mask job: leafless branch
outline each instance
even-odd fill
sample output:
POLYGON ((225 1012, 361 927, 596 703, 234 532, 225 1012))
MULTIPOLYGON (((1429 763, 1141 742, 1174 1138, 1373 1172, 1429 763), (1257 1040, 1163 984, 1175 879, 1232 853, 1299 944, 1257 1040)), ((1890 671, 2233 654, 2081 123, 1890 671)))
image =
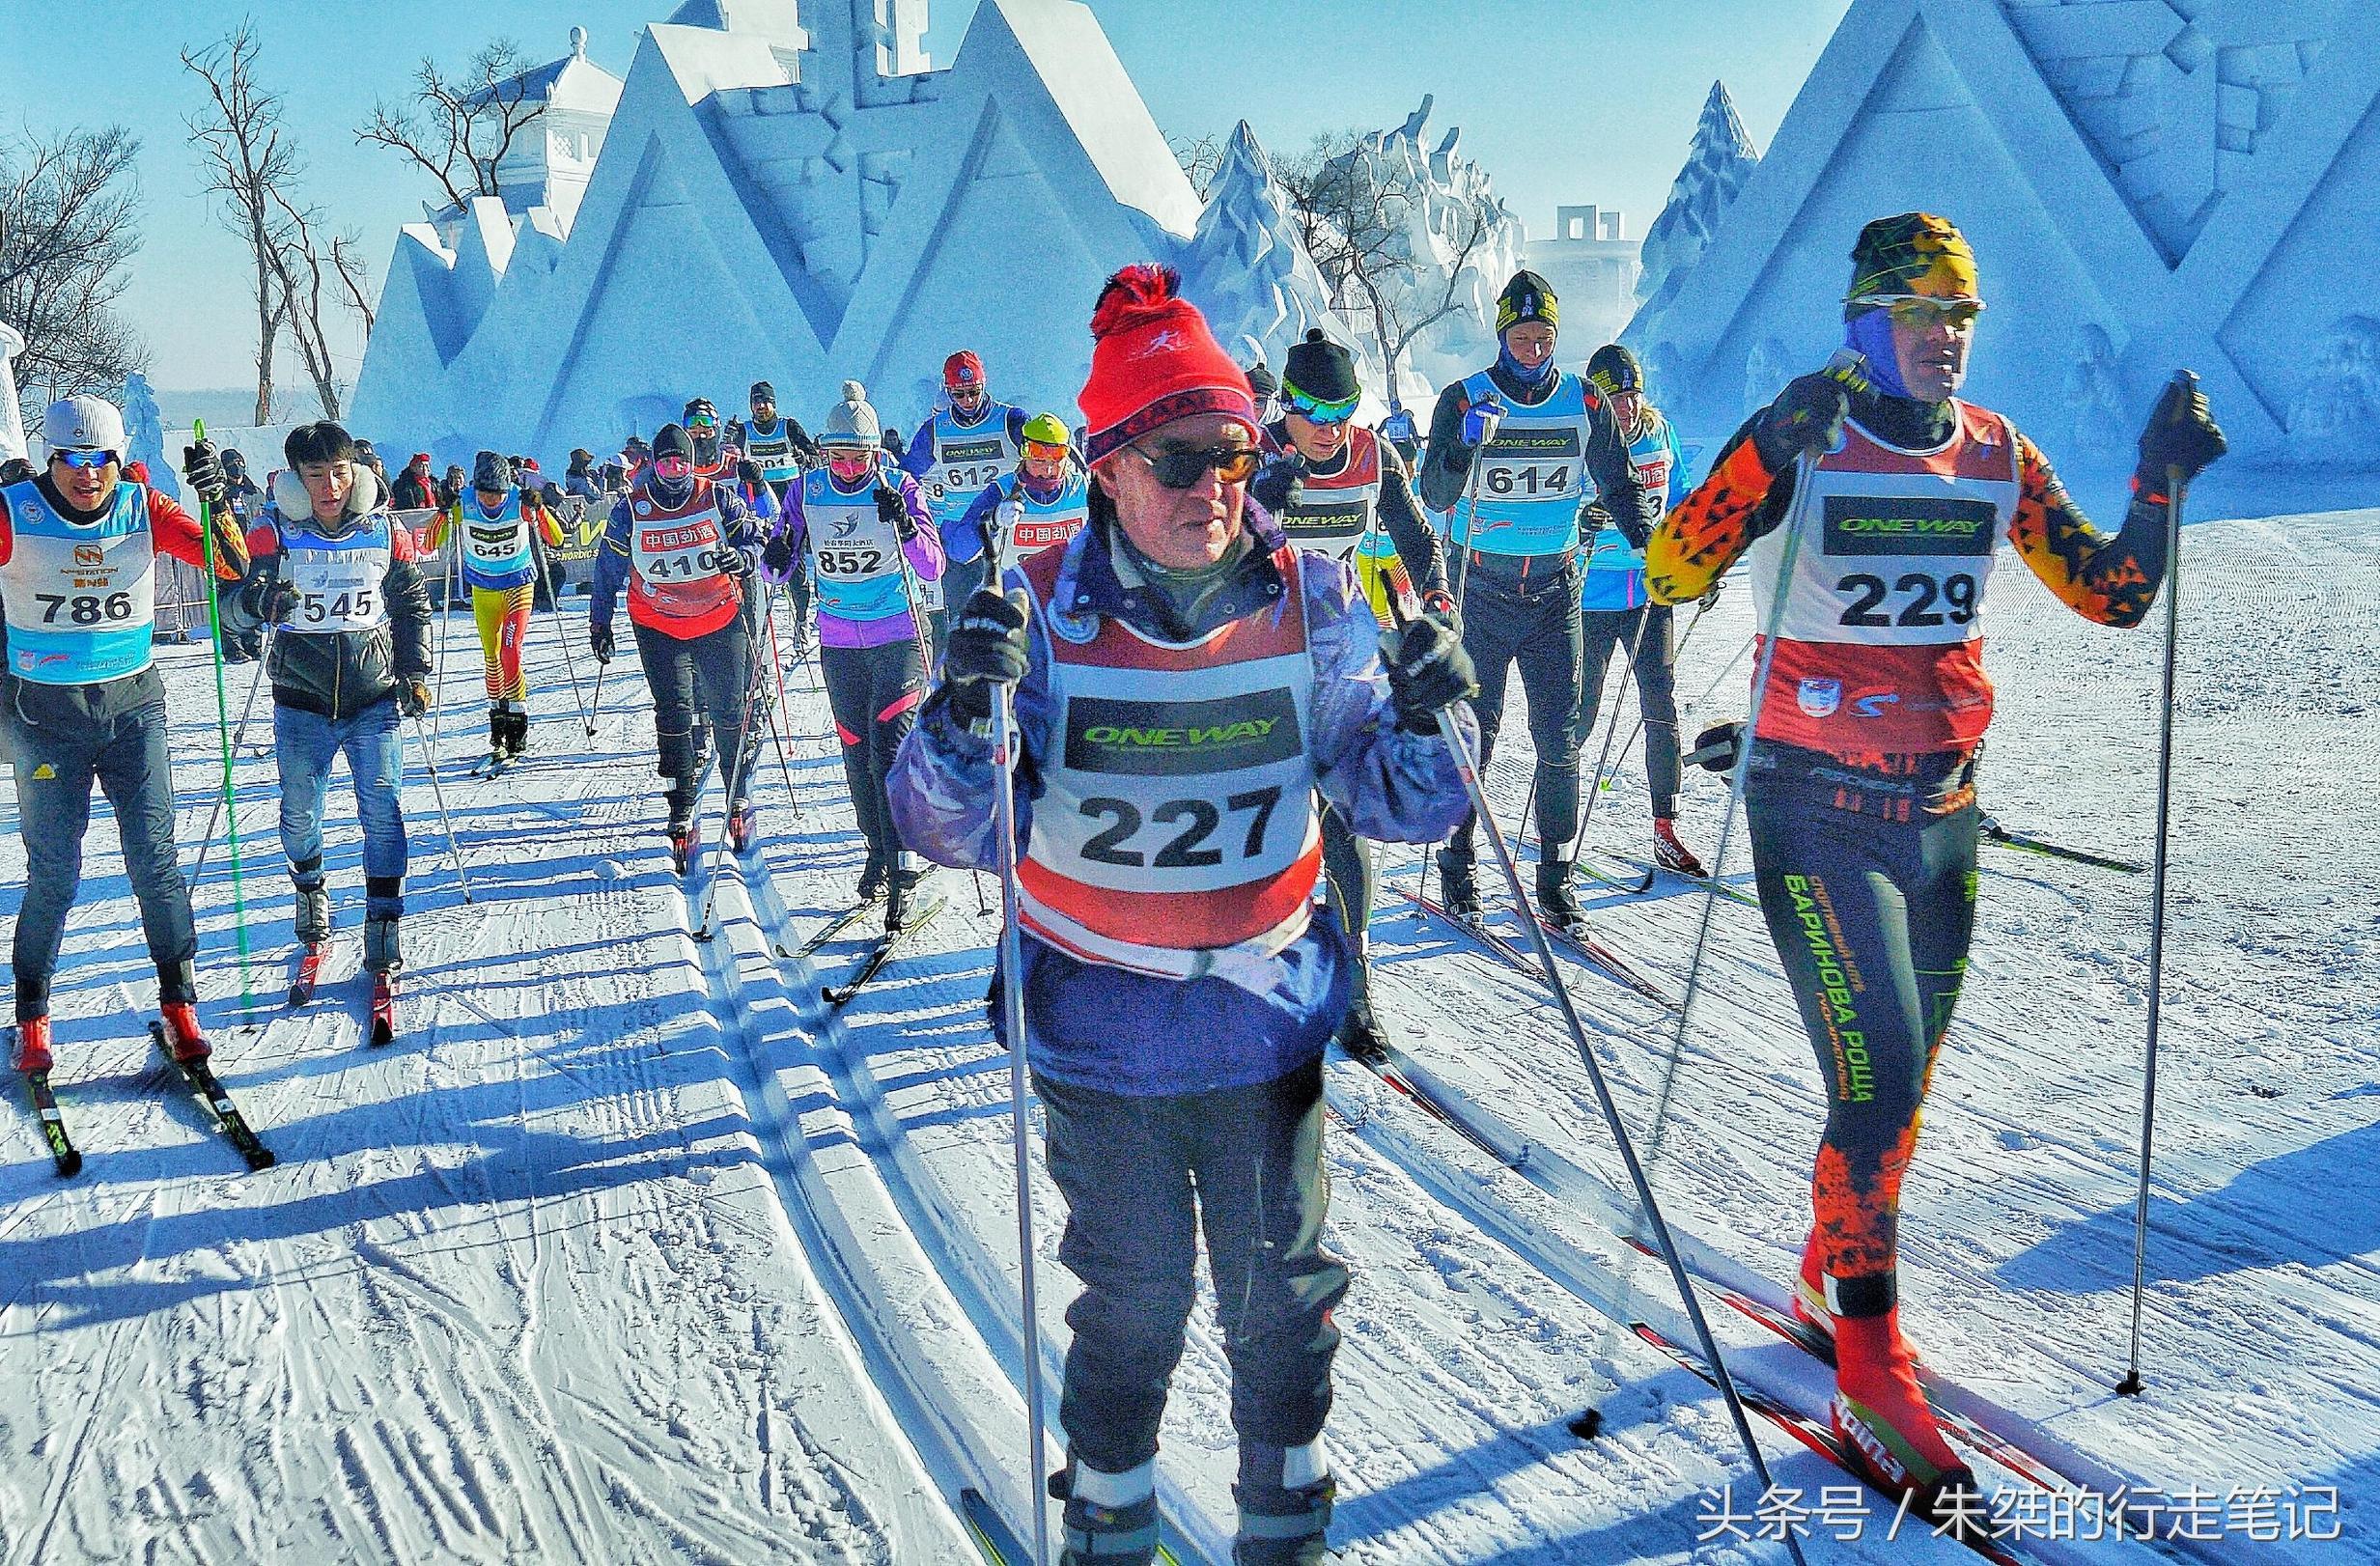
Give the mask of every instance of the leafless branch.
POLYGON ((462 69, 450 75, 429 57, 417 66, 410 98, 397 103, 379 102, 355 133, 359 143, 382 146, 398 153, 434 179, 450 203, 462 207, 474 196, 500 194, 496 171, 521 133, 543 110, 543 101, 529 98, 523 73, 530 64, 512 41, 499 39, 484 46, 462 69))
POLYGON ((133 166, 139 142, 120 126, 49 137, 0 138, 0 317, 19 331, 27 345, 17 363, 21 392, 30 399, 112 387, 146 362, 146 350, 113 308, 128 283, 125 270, 140 243, 135 222, 139 200, 133 166))
POLYGON ((274 349, 287 303, 277 258, 290 238, 281 192, 302 169, 294 144, 284 133, 281 98, 257 82, 255 68, 259 47, 251 23, 244 21, 221 41, 195 54, 184 48, 181 62, 206 86, 208 104, 186 120, 193 145, 199 150, 206 189, 221 198, 224 225, 249 247, 254 270, 254 295, 259 324, 255 423, 271 423, 274 349))

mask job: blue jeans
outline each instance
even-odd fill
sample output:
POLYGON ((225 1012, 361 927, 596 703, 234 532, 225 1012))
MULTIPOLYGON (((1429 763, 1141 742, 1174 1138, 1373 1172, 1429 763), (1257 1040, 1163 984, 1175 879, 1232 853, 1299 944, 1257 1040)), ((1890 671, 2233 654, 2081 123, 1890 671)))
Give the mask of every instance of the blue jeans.
POLYGON ((344 752, 354 787, 364 836, 363 857, 368 888, 367 918, 395 917, 402 913, 402 881, 406 869, 408 846, 398 795, 404 767, 401 719, 393 695, 341 720, 277 703, 274 710, 275 745, 281 779, 280 837, 294 875, 303 878, 319 875, 322 849, 322 820, 332 760, 344 752))
POLYGON ((176 854, 173 783, 166 746, 166 713, 161 685, 154 672, 135 677, 143 685, 124 692, 107 685, 35 690, 0 676, 0 723, 7 724, 26 857, 26 880, 12 943, 16 1019, 45 1018, 66 920, 78 889, 94 781, 115 810, 124 858, 165 1002, 197 999, 192 964, 197 944, 190 905, 176 854), (49 720, 36 723, 28 708, 49 720))

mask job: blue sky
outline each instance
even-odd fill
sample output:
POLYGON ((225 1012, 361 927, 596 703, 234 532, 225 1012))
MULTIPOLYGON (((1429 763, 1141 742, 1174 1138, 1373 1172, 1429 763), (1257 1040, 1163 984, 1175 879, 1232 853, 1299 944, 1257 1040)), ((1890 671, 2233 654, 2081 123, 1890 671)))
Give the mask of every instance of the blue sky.
MULTIPOLYGON (((1560 202, 1620 206, 1638 236, 1659 210, 1712 79, 1725 79, 1755 140, 1765 147, 1849 0, 1091 0, 1093 9, 1162 128, 1178 136, 1221 133, 1246 117, 1270 148, 1294 151, 1318 131, 1394 125, 1434 92, 1433 133, 1459 124, 1464 151, 1487 165, 1509 205, 1538 233, 1560 202)), ((252 377, 253 320, 238 244, 212 222, 183 125, 198 91, 177 58, 253 14, 263 42, 263 75, 288 97, 288 120, 311 166, 304 189, 337 226, 361 229, 377 278, 400 222, 418 217, 429 186, 385 151, 355 146, 351 133, 378 97, 397 97, 424 52, 457 64, 490 37, 510 36, 538 60, 563 54, 572 25, 587 26, 596 62, 625 75, 640 25, 667 13, 674 0, 479 0, 467 9, 422 0, 318 0, 254 5, 216 0, 112 0, 87 8, 0 0, 0 36, 16 42, 64 28, 62 44, 0 49, 0 126, 52 132, 67 126, 123 123, 142 138, 145 243, 125 306, 151 345, 154 379, 163 388, 238 385, 252 377)), ((937 0, 928 48, 947 64, 975 0, 937 0)))

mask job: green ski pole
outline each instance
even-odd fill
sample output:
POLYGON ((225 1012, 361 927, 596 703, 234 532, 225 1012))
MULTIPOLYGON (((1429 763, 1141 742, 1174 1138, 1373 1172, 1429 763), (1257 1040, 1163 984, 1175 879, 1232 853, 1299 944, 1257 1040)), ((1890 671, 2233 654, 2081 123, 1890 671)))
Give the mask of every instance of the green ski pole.
MULTIPOLYGON (((218 713, 218 734, 222 770, 222 796, 235 905, 237 940, 239 957, 243 1007, 253 1008, 250 945, 245 919, 243 878, 237 821, 230 723, 223 665, 216 557, 210 507, 203 494, 198 499, 205 560, 211 660, 218 713)), ((193 421, 193 440, 206 441, 203 421, 193 421)))

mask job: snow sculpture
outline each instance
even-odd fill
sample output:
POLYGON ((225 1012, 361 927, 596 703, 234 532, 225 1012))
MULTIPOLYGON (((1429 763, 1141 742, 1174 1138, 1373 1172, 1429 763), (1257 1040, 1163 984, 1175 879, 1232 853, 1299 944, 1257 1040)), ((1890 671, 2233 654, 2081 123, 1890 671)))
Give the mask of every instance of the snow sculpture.
POLYGON ((174 463, 168 461, 159 407, 144 374, 135 372, 128 374, 116 399, 123 413, 126 433, 126 461, 147 463, 150 487, 175 498, 182 493, 174 463))
POLYGON ((2063 388, 2070 414, 2068 460, 2119 459, 2130 449, 2137 433, 2137 420, 2126 419, 2116 374, 2116 354, 2105 329, 2094 322, 2080 328, 2071 350, 2063 388))
POLYGON ((2339 318, 2315 367, 2313 378, 2291 405, 2287 420, 2292 436, 2306 444, 2310 460, 2327 462, 2380 462, 2380 319, 2356 314, 2339 318))
POLYGON ((16 384, 14 378, 14 358, 24 350, 23 338, 5 322, 0 322, 0 460, 27 455, 26 441, 21 420, 16 384))
POLYGON ((1867 218, 1918 208, 1951 216, 1976 244, 1987 300, 1972 361, 1971 395, 2049 434, 2069 429, 2068 356, 2091 327, 2114 347, 2101 389, 2131 427, 2177 367, 2198 371, 2243 464, 2336 461, 2290 428, 2334 341, 2341 258, 2361 252, 2380 224, 2380 12, 2350 0, 2261 0, 2254 6, 2186 0, 1855 0, 1769 147, 1694 264, 1632 322, 1627 337, 1642 355, 1669 344, 1684 373, 1666 406, 1690 433, 1720 434, 1739 416, 1747 365, 1764 339, 1779 338, 1798 368, 1815 368, 1835 342, 1852 241, 1867 218))
POLYGON ((1276 368, 1311 326, 1353 349, 1364 385, 1382 388, 1378 355, 1368 335, 1358 335, 1330 306, 1328 286, 1302 240, 1292 204, 1247 123, 1242 121, 1230 138, 1195 233, 1180 261, 1184 294, 1205 312, 1218 336, 1244 365, 1255 359, 1276 368))
POLYGON ((1385 355, 1407 325, 1432 318, 1449 300, 1453 307, 1420 329, 1399 359, 1401 393, 1406 404, 1426 406, 1439 387, 1475 370, 1495 353, 1494 311, 1496 295, 1524 263, 1526 231, 1499 200, 1484 168, 1459 154, 1459 128, 1449 128, 1434 149, 1425 149, 1420 138, 1434 100, 1429 96, 1398 129, 1374 133, 1325 167, 1324 176, 1375 193, 1386 230, 1378 248, 1392 262, 1376 271, 1389 318, 1385 322, 1367 313, 1350 323, 1377 340, 1386 325, 1391 341, 1374 346, 1385 355))
POLYGON ((984 356, 999 397, 1065 408, 1088 369, 1087 315, 1104 277, 1128 261, 1177 256, 1199 220, 1199 203, 1088 8, 1075 0, 981 0, 950 67, 935 70, 922 53, 923 0, 691 0, 645 30, 575 214, 565 224, 477 201, 450 228, 410 224, 399 237, 352 406, 355 426, 388 450, 429 449, 440 464, 486 446, 529 453, 556 467, 573 446, 604 449, 698 394, 734 408, 753 379, 771 378, 787 410, 813 422, 843 378, 918 391, 918 405, 886 403, 886 421, 910 429, 949 351, 971 347, 984 356))
POLYGON ((1746 179, 1759 162, 1759 154, 1737 114, 1723 81, 1715 81, 1706 99, 1686 162, 1674 181, 1666 207, 1647 233, 1640 251, 1638 294, 1650 313, 1660 310, 1666 290, 1671 290, 1694 265, 1746 179))

